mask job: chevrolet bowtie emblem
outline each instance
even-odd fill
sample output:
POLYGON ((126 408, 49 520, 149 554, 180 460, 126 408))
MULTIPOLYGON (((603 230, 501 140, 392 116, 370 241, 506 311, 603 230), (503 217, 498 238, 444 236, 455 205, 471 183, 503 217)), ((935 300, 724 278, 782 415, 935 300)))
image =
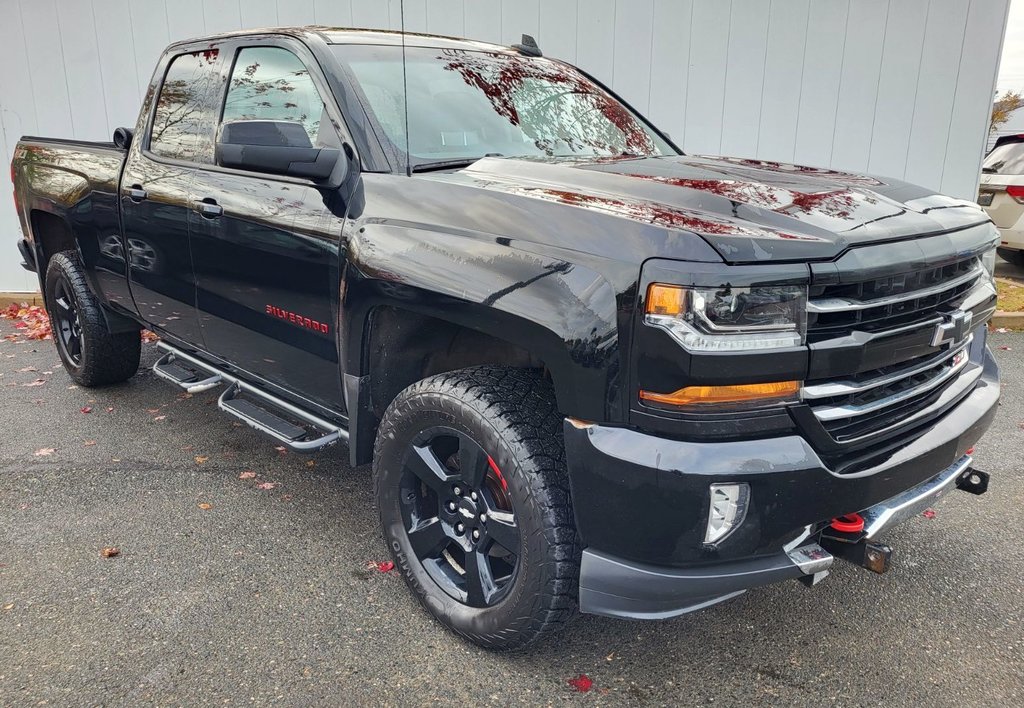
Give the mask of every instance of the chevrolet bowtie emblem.
POLYGON ((957 310, 947 316, 945 320, 936 326, 931 345, 936 348, 948 343, 958 343, 966 337, 970 329, 974 313, 957 310))

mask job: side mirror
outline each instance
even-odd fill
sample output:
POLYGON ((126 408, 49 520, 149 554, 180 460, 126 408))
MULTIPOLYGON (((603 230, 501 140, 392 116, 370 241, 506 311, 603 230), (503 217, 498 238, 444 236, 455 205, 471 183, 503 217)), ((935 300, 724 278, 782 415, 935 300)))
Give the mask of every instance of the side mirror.
MULTIPOLYGON (((288 121, 258 120, 240 120, 223 124, 216 148, 216 163, 220 166, 257 172, 306 178, 319 182, 329 180, 342 157, 342 151, 335 148, 313 146, 305 129, 300 123, 288 121)), ((343 174, 339 179, 332 181, 339 183, 345 178, 343 174)))
POLYGON ((117 127, 113 134, 113 142, 116 147, 123 150, 127 150, 131 144, 133 137, 133 130, 125 127, 117 127))

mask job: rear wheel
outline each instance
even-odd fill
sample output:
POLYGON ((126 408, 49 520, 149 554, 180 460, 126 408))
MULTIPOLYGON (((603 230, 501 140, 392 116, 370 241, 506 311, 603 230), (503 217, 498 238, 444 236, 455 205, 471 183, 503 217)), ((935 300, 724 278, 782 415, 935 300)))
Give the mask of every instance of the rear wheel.
POLYGON ((399 568, 423 605, 443 624, 480 645, 496 649, 521 648, 564 623, 573 614, 577 590, 579 554, 565 473, 561 426, 550 384, 533 371, 492 367, 479 367, 431 377, 409 387, 388 407, 377 436, 374 463, 376 493, 385 539, 399 568))
POLYGON ((112 335, 108 330, 99 303, 89 288, 80 262, 74 250, 55 254, 50 260, 46 272, 44 297, 51 324, 53 338, 64 367, 78 384, 88 387, 117 383, 130 378, 138 369, 141 353, 141 339, 138 331, 112 335))

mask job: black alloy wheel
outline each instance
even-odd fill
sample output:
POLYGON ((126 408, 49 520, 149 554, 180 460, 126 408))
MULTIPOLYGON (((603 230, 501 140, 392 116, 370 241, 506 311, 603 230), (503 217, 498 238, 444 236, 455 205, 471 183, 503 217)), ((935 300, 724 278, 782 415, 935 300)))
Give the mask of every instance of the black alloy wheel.
POLYGON ((565 624, 575 614, 581 549, 574 525, 562 434, 563 418, 557 406, 551 381, 539 370, 493 366, 478 366, 430 376, 407 387, 388 405, 377 431, 373 464, 374 489, 385 542, 400 573, 419 602, 441 624, 478 645, 495 650, 521 649, 565 624))
POLYGON ((77 304, 67 277, 62 274, 54 284, 53 295, 53 301, 56 306, 51 314, 53 334, 66 360, 76 367, 80 367, 82 362, 84 342, 77 304))
POLYGON ((434 427, 421 432, 407 449, 401 481, 402 516, 413 552, 431 578, 451 597, 471 607, 488 607, 500 602, 512 585, 518 566, 520 535, 506 481, 494 460, 478 443, 464 433, 450 428, 434 427))
POLYGON ((130 378, 137 370, 140 362, 141 344, 138 330, 132 327, 113 333, 109 329, 109 320, 96 296, 92 291, 77 253, 70 250, 54 254, 46 266, 44 281, 44 300, 51 324, 52 337, 63 365, 73 380, 79 385, 91 387, 117 383, 130 378))

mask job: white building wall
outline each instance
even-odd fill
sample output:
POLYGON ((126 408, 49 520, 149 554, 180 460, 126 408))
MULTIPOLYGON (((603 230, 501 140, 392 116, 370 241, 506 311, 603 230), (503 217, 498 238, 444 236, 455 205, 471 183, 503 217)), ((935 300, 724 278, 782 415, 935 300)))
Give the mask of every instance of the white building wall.
MULTIPOLYGON (((611 86, 672 136, 688 152, 734 155, 833 167, 899 177, 968 199, 975 195, 1009 0, 405 0, 405 23, 408 30, 459 35, 508 45, 523 33, 534 34, 546 54, 576 63, 611 86)), ((399 29, 402 17, 400 0, 0 0, 0 155, 7 164, 21 134, 107 140, 115 126, 134 126, 138 106, 160 51, 171 41, 226 30, 290 24, 318 24, 399 29)), ((20 234, 11 199, 0 199, 0 291, 35 290, 35 278, 21 269, 14 245, 20 234)))

